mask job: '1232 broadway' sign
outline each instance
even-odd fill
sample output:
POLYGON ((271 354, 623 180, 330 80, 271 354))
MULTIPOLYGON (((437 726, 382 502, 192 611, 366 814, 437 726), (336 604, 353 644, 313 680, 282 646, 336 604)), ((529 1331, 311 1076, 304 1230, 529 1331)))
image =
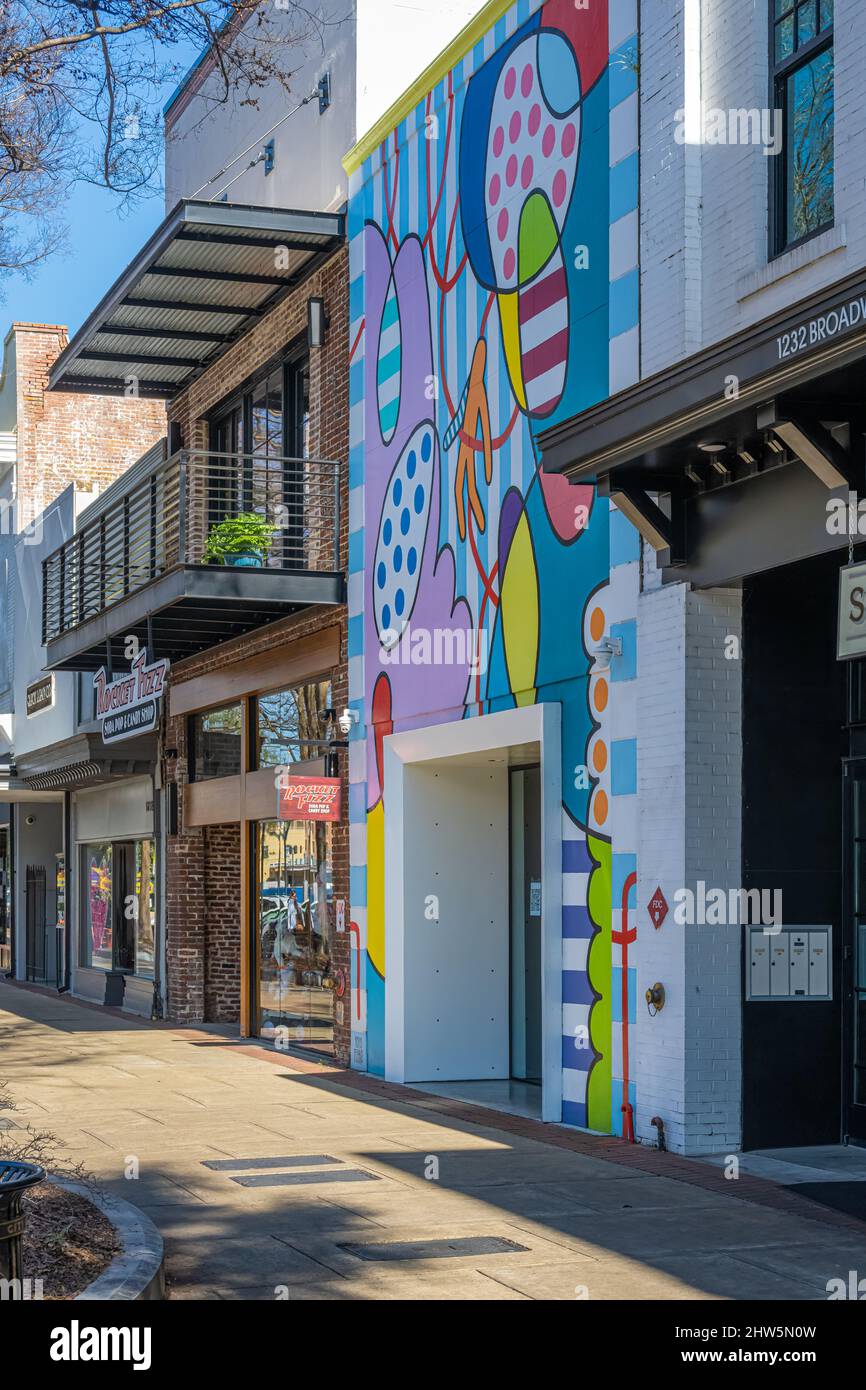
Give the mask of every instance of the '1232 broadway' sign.
POLYGON ((160 660, 151 665, 147 664, 147 650, 143 648, 132 662, 130 672, 111 680, 103 667, 94 675, 94 686, 96 693, 96 716, 101 726, 103 742, 110 743, 155 730, 159 713, 159 701, 164 693, 169 666, 168 660, 160 660))

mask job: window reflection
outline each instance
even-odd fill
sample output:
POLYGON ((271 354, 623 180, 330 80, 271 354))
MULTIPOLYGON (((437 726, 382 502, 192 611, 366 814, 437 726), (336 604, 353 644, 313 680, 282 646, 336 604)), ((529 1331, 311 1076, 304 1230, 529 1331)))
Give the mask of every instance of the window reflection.
POLYGON ((241 705, 237 704, 194 716, 191 722, 192 744, 192 780, 197 781, 237 775, 241 773, 241 705))
POLYGON ((833 52, 829 49, 791 75, 787 85, 787 141, 788 223, 790 239, 796 240, 833 222, 834 139, 833 135, 833 52))
POLYGON ((259 919, 259 1021, 261 1033, 271 1036, 278 1027, 289 1029, 289 1040, 331 1051, 333 1046, 333 980, 331 975, 332 869, 332 829, 330 823, 268 821, 257 826, 257 860, 259 919))
POLYGON ((259 697, 257 704, 257 766, 261 768, 283 766, 319 757, 323 751, 322 744, 326 738, 327 726, 321 715, 331 705, 331 686, 329 680, 324 679, 259 697))
POLYGON ((110 842, 85 846, 83 852, 84 931, 82 935, 83 965, 110 971, 113 963, 112 880, 112 847, 110 842))

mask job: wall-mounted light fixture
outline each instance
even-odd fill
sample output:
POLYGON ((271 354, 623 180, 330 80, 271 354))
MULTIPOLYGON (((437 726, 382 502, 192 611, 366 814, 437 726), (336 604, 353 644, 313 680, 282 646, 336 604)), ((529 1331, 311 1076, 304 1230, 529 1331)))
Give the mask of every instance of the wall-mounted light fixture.
MULTIPOLYGON (((850 455, 820 422, 794 418, 774 400, 759 408, 757 416, 758 429, 770 431, 797 457, 806 465, 827 488, 832 490, 846 485, 850 488, 855 487, 855 478, 850 455)), ((777 448, 778 444, 771 438, 767 440, 771 448, 777 448)))
POLYGON ((320 297, 310 297, 307 302, 307 318, 308 322, 307 329, 308 345, 310 349, 321 348, 324 344, 325 336, 329 321, 326 312, 324 299, 320 297))

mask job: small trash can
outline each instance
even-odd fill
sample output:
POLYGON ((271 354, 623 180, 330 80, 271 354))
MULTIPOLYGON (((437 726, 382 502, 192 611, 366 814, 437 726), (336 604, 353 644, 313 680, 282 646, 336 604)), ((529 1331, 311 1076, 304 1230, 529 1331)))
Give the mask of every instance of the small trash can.
POLYGON ((21 1199, 27 1188, 43 1180, 46 1176, 43 1168, 33 1164, 6 1161, 0 1158, 0 1280, 19 1281, 23 1278, 21 1248, 26 1219, 21 1209, 21 1199))

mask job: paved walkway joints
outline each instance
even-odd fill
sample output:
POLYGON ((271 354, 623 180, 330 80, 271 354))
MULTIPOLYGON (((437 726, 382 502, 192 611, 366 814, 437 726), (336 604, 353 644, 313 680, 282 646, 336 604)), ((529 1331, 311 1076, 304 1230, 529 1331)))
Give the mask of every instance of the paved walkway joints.
POLYGON ((10 1082, 21 1118, 53 1131, 107 1187, 147 1211, 165 1237, 172 1298, 288 1299, 826 1299, 828 1280, 866 1272, 866 1224, 825 1209, 755 1175, 728 1181, 716 1166, 439 1098, 232 1040, 219 1030, 188 1030, 137 1022, 54 995, 0 982, 0 1073, 10 1082))

